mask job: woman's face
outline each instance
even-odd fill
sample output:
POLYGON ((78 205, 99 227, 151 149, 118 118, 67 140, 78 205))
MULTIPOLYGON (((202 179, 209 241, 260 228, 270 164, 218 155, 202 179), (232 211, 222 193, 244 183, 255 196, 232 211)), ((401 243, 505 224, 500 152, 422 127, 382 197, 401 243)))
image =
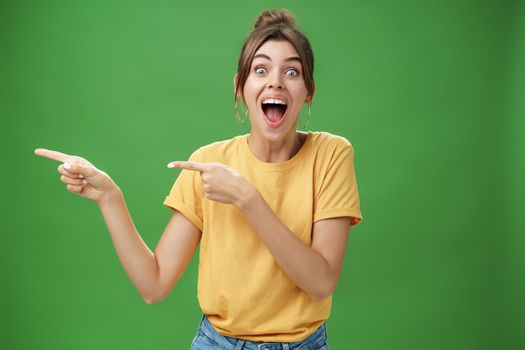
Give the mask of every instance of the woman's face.
POLYGON ((278 41, 270 40, 263 44, 256 52, 252 62, 250 71, 243 90, 245 101, 249 110, 252 132, 256 133, 271 141, 282 140, 285 136, 295 134, 298 116, 302 106, 310 100, 303 76, 302 66, 298 55, 293 45, 287 41, 278 41))

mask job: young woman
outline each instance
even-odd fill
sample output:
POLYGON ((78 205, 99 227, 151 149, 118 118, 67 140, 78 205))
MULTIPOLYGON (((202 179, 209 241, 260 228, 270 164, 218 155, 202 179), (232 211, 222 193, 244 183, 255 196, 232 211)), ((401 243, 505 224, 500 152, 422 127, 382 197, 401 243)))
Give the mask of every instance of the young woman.
POLYGON ((198 297, 203 316, 191 349, 328 349, 325 322, 329 317, 333 292, 339 279, 350 227, 359 223, 361 216, 353 163, 353 148, 345 138, 322 132, 300 132, 296 130, 303 104, 308 104, 308 120, 315 88, 313 76, 314 57, 308 39, 295 27, 292 16, 282 9, 262 12, 243 46, 234 80, 236 116, 240 119, 237 105, 240 100, 246 104, 251 126, 251 133, 202 147, 193 153, 189 160, 169 163, 167 167, 183 169, 163 204, 174 212, 154 252, 147 247, 137 231, 129 214, 121 191, 108 175, 82 158, 44 149, 34 150, 37 155, 64 162, 57 168, 69 191, 95 201, 100 208, 123 266, 146 303, 154 303, 167 296, 182 274, 200 242, 198 297))

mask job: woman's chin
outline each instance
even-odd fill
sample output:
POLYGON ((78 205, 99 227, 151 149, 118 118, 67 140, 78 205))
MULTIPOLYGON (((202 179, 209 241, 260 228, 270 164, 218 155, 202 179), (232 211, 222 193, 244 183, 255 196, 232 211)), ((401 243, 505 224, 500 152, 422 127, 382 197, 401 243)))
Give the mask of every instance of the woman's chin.
POLYGON ((273 142, 279 142, 286 138, 290 133, 292 131, 293 131, 295 135, 295 128, 292 127, 293 130, 290 131, 290 126, 286 123, 283 122, 279 127, 269 127, 264 121, 263 128, 259 129, 259 134, 268 141, 273 142))

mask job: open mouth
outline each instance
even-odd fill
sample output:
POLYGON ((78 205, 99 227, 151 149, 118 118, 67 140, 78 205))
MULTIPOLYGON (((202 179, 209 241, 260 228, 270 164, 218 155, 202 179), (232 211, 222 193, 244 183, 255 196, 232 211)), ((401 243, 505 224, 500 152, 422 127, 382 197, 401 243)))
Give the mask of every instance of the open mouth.
POLYGON ((287 105, 285 101, 280 99, 275 99, 269 98, 262 101, 262 109, 266 117, 267 123, 272 127, 278 127, 282 122, 287 109, 287 105))

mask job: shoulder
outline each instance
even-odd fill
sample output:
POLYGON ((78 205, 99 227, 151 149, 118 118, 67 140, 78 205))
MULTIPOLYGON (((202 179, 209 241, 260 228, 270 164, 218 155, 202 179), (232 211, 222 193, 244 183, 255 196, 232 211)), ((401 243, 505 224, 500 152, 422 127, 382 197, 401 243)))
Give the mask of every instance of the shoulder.
POLYGON ((233 149, 236 149, 240 146, 241 142, 246 135, 239 135, 227 140, 217 141, 201 147, 194 151, 190 157, 190 160, 203 162, 212 161, 225 157, 225 155, 230 154, 233 149))
POLYGON ((333 134, 323 131, 310 132, 312 133, 311 140, 313 148, 321 152, 333 153, 334 152, 341 152, 345 151, 353 153, 353 147, 349 140, 345 137, 333 134))

